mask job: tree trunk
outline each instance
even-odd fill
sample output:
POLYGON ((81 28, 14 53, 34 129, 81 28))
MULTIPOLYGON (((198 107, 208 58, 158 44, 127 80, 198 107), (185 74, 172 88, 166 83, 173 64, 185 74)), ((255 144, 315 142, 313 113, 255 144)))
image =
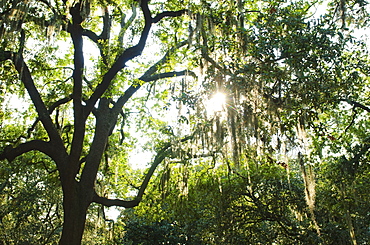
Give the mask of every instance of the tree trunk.
POLYGON ((86 218, 87 210, 91 202, 87 190, 83 191, 80 184, 74 180, 73 183, 66 188, 64 185, 63 192, 63 200, 64 220, 62 233, 61 238, 59 242, 60 245, 80 245, 83 235, 86 218))

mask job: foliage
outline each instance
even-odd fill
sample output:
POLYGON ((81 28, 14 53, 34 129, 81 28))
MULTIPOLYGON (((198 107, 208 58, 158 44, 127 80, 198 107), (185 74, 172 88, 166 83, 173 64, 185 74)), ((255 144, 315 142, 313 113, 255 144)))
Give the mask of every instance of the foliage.
MULTIPOLYGON (((305 189, 303 177, 298 169, 287 169, 277 163, 265 162, 262 166, 255 162, 244 163, 243 169, 249 169, 238 172, 229 172, 224 167, 215 168, 210 165, 198 163, 196 169, 189 170, 187 179, 183 179, 183 167, 172 167, 169 174, 166 169, 158 180, 144 202, 148 205, 139 205, 134 212, 128 211, 123 213, 122 219, 125 230, 121 235, 125 241, 135 244, 146 244, 148 237, 137 235, 149 230, 165 229, 165 224, 182 228, 176 237, 185 237, 186 241, 176 241, 180 244, 255 244, 259 243, 298 244, 350 244, 350 236, 346 219, 346 213, 351 206, 351 213, 356 214, 356 236, 359 244, 366 244, 369 235, 367 229, 368 197, 367 184, 363 185, 363 178, 367 178, 365 172, 358 179, 359 183, 346 194, 332 186, 333 178, 326 178, 318 171, 316 195, 315 212, 320 229, 320 235, 318 235, 304 196, 305 189), (163 175, 171 176, 164 188, 163 186, 163 175), (182 189, 185 184, 189 191, 184 195, 182 189)), ((337 173, 338 171, 329 171, 325 168, 324 173, 337 173)), ((153 237, 150 241, 157 241, 153 237)))
POLYGON ((136 220, 133 218, 127 223, 127 230, 125 231, 125 235, 123 239, 119 244, 140 244, 144 245, 155 244, 188 244, 186 238, 183 233, 182 228, 177 226, 176 224, 169 223, 165 221, 156 222, 150 223, 146 223, 146 221, 140 219, 136 220))
POLYGON ((51 164, 49 159, 46 159, 38 154, 30 154, 16 161, 10 166, 1 166, 1 206, 3 207, 0 214, 1 224, 0 240, 5 244, 53 244, 57 243, 61 232, 62 224, 62 208, 60 186, 56 172, 45 168, 49 168, 51 164), (49 174, 46 170, 50 170, 49 174))

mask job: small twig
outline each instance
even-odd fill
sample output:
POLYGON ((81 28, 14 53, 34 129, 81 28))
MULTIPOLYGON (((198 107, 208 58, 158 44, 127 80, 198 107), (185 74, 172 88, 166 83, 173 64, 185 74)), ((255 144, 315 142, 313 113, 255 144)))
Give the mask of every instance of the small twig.
POLYGON ((352 119, 348 126, 346 127, 344 131, 340 136, 340 137, 337 138, 337 140, 341 139, 343 136, 344 135, 346 134, 349 128, 353 125, 356 118, 357 112, 356 107, 353 107, 353 112, 352 119))
POLYGON ((370 108, 358 102, 350 100, 351 99, 339 99, 339 101, 343 101, 348 103, 349 104, 354 106, 354 108, 357 107, 362 109, 370 113, 370 108))

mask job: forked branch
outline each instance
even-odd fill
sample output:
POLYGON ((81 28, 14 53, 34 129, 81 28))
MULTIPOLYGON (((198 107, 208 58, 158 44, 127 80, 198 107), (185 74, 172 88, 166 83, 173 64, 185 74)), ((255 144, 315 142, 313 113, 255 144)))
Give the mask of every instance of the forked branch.
MULTIPOLYGON (((72 100, 71 96, 69 96, 61 99, 55 102, 49 107, 48 112, 50 114, 52 114, 55 109, 61 105, 65 104, 72 100)), ((32 125, 27 131, 27 137, 25 138, 29 138, 32 132, 33 131, 40 120, 39 117, 38 117, 32 125)))
POLYGON ((141 0, 140 5, 141 9, 144 15, 144 19, 145 23, 140 38, 138 42, 135 46, 128 48, 120 54, 117 58, 115 62, 112 66, 104 76, 102 81, 97 87, 95 91, 90 98, 86 103, 86 113, 90 113, 97 101, 104 93, 108 88, 110 84, 118 72, 126 66, 126 62, 133 59, 141 54, 145 46, 152 24, 156 23, 165 17, 174 17, 179 16, 185 13, 185 10, 175 11, 166 11, 158 15, 154 18, 151 17, 151 13, 148 4, 149 0, 141 0))
MULTIPOLYGON (((193 72, 186 70, 175 72, 177 71, 163 73, 155 74, 161 66, 167 62, 172 54, 178 49, 189 43, 185 40, 176 44, 176 45, 166 52, 166 54, 156 63, 149 68, 138 80, 142 81, 146 83, 164 78, 167 78, 179 76, 183 76, 188 74, 195 77, 196 76, 193 72)), ((138 91, 141 86, 140 84, 132 84, 117 101, 112 110, 117 114, 136 91, 138 91)))

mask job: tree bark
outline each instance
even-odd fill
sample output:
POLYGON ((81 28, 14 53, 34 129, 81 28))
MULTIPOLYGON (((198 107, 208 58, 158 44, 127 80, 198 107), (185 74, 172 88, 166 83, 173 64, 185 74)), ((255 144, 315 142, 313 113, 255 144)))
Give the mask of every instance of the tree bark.
POLYGON ((61 238, 59 242, 60 245, 80 245, 84 231, 86 219, 87 210, 91 202, 92 197, 91 193, 87 190, 83 190, 80 184, 73 180, 70 184, 66 184, 63 187, 64 197, 63 201, 64 219, 62 234, 61 238))

